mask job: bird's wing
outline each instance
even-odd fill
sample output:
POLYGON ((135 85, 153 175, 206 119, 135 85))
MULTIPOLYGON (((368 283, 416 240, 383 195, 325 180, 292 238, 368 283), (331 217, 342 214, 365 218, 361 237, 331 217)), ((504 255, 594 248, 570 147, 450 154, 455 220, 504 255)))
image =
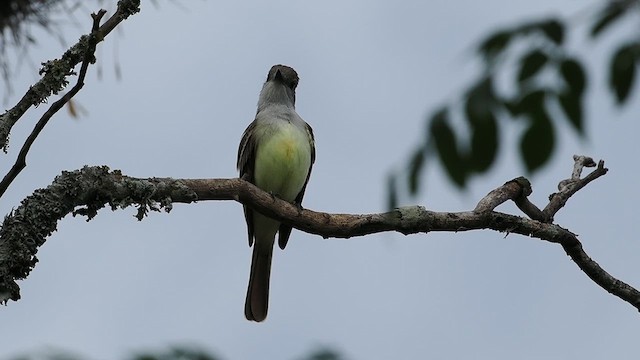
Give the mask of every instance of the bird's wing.
MULTIPOLYGON (((315 140, 312 128, 306 123, 305 124, 311 145, 311 161, 307 177, 303 186, 301 190, 296 197, 293 203, 301 208, 301 203, 312 171, 313 165, 315 161, 315 140)), ((279 227, 279 231, 278 244, 281 249, 285 249, 292 230, 292 226, 282 223, 279 227)))
MULTIPOLYGON (((255 134, 256 120, 254 120, 247 128, 244 132, 238 149, 237 166, 240 178, 251 183, 254 183, 254 176, 255 156, 257 144, 255 138, 255 134)), ((244 213, 247 226, 249 247, 253 245, 253 234, 254 236, 252 209, 243 205, 244 213)))

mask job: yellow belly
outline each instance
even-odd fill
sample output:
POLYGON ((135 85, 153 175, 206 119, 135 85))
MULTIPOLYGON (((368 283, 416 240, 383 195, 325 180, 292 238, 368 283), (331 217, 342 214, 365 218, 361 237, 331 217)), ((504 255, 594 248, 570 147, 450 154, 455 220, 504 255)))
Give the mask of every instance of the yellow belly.
POLYGON ((265 133, 257 148, 254 171, 254 178, 256 186, 287 201, 292 202, 304 186, 311 164, 311 144, 306 131, 288 123, 278 124, 278 129, 269 133, 265 133))

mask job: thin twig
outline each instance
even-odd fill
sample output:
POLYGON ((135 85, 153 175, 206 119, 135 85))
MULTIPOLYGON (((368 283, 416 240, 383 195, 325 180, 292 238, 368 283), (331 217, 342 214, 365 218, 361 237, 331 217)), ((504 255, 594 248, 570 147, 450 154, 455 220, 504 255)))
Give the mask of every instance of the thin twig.
POLYGON ((600 160, 597 165, 596 169, 583 178, 579 178, 584 167, 592 167, 596 164, 591 158, 580 156, 574 156, 575 165, 572 174, 572 178, 561 181, 558 186, 560 191, 549 196, 549 204, 542 210, 546 218, 552 221, 555 215, 561 208, 565 206, 569 198, 592 181, 606 174, 608 169, 604 167, 604 161, 600 160))
POLYGON ((52 117, 61 109, 83 88, 85 79, 89 64, 95 63, 95 55, 96 46, 101 35, 99 34, 100 22, 106 11, 102 9, 96 13, 91 14, 93 21, 92 31, 89 37, 84 57, 78 76, 76 85, 57 101, 52 104, 39 120, 23 145, 13 166, 5 176, 0 183, 0 198, 23 169, 26 167, 26 158, 29 151, 36 139, 52 117))
POLYGON ((582 271, 592 280, 603 289, 630 304, 640 311, 640 292, 630 285, 614 277, 602 268, 597 262, 590 258, 584 250, 581 243, 560 243, 565 251, 582 271))
MULTIPOLYGON (((72 73, 72 69, 84 60, 85 56, 85 52, 88 48, 87 43, 89 41, 88 36, 82 36, 79 41, 65 52, 61 58, 45 62, 41 71, 42 78, 28 89, 25 94, 13 108, 0 115, 0 147, 3 151, 7 152, 9 134, 14 125, 26 112, 29 108, 44 103, 52 94, 56 94, 64 89, 68 83, 66 79, 72 73)), ((110 33, 114 30, 116 26, 131 15, 140 11, 140 0, 119 0, 116 12, 99 28, 97 42, 101 42, 110 33)))

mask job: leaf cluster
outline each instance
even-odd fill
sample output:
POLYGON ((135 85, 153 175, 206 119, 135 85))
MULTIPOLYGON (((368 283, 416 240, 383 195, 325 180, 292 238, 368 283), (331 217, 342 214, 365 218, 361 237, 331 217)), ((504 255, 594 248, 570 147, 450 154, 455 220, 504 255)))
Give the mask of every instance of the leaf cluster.
MULTIPOLYGON (((388 206, 392 208, 398 206, 399 190, 404 188, 410 196, 418 195, 423 183, 422 176, 427 164, 437 158, 451 182, 463 190, 472 177, 489 171, 496 162, 506 127, 518 122, 518 153, 520 161, 528 173, 535 173, 551 160, 557 145, 557 131, 565 121, 579 138, 585 138, 585 96, 591 81, 583 61, 568 49, 566 43, 569 21, 557 18, 547 18, 496 30, 479 42, 475 53, 482 60, 483 70, 479 77, 464 90, 460 99, 453 104, 440 106, 429 116, 423 141, 410 155, 406 171, 390 174, 388 182, 388 206), (505 77, 507 71, 510 92, 497 90, 505 77), (508 73, 506 64, 515 64, 515 71, 508 73)), ((637 38, 621 43, 611 56, 608 73, 608 86, 618 107, 628 101, 636 78, 636 69, 640 59, 640 39, 637 38)), ((608 30, 632 14, 639 15, 639 0, 609 1, 601 7, 590 20, 587 35, 590 41, 596 41, 608 30)))

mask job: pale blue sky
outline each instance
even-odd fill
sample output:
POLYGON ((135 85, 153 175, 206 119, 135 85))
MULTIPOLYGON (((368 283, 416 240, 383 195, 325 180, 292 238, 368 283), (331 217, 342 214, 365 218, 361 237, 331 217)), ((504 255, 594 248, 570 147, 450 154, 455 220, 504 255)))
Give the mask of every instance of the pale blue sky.
MULTIPOLYGON (((555 244, 487 231, 404 236, 390 233, 347 240, 327 240, 295 231, 285 252, 276 251, 273 265, 269 317, 262 325, 245 321, 243 310, 250 258, 241 206, 233 201, 177 205, 171 214, 154 214, 140 223, 134 219, 135 210, 103 211, 91 222, 68 216, 39 252, 39 265, 22 284, 22 300, 0 309, 0 358, 48 346, 65 348, 99 359, 113 359, 140 349, 154 349, 185 342, 200 344, 225 359, 294 359, 321 345, 336 347, 349 359, 602 359, 630 359, 637 353, 638 311, 593 284, 555 244)), ((26 169, 0 203, 0 213, 5 214, 35 188, 45 186, 62 170, 103 164, 137 177, 215 178, 236 176, 235 157, 242 132, 253 118, 259 91, 270 65, 284 62, 300 73, 297 110, 315 128, 317 159, 304 201, 305 207, 319 211, 362 213, 384 211, 384 183, 389 170, 399 168, 423 134, 425 116, 438 105, 453 98, 476 75, 477 64, 471 57, 470 47, 487 31, 534 16, 570 15, 578 25, 586 21, 583 10, 595 1, 506 0, 478 1, 218 1, 188 1, 182 7, 163 2, 159 9, 145 1, 142 12, 128 20, 98 49, 102 80, 93 67, 77 100, 89 113, 78 120, 61 111, 34 144, 26 169), (122 81, 114 78, 114 62, 122 68, 122 81)), ((555 220, 579 235, 588 253, 614 276, 639 287, 637 229, 637 165, 638 101, 618 111, 606 91, 588 89, 588 141, 579 142, 566 130, 552 163, 533 179, 533 200, 542 205, 559 180, 569 177, 574 152, 605 159, 611 172, 576 195, 555 220)), ((513 154, 517 138, 513 129, 505 133, 506 143, 493 174, 474 180, 469 190, 460 194, 447 181, 437 163, 430 167, 425 179, 427 192, 415 202, 437 211, 466 210, 491 189, 523 173, 513 154)), ((45 105, 29 112, 12 133, 12 146, 0 168, 4 173, 45 105)), ((591 69, 603 69, 606 46, 589 44, 572 33, 571 44, 589 59, 591 69)), ((30 52, 35 63, 58 56, 64 50, 54 40, 43 41, 30 52)), ((26 64, 16 78, 10 104, 36 79, 36 69, 26 64)), ((65 28, 65 38, 71 42, 90 26, 79 11, 75 19, 86 26, 65 28)), ((500 210, 517 213, 514 207, 506 204, 500 210)), ((598 77, 592 85, 601 86, 606 80, 598 77)))

